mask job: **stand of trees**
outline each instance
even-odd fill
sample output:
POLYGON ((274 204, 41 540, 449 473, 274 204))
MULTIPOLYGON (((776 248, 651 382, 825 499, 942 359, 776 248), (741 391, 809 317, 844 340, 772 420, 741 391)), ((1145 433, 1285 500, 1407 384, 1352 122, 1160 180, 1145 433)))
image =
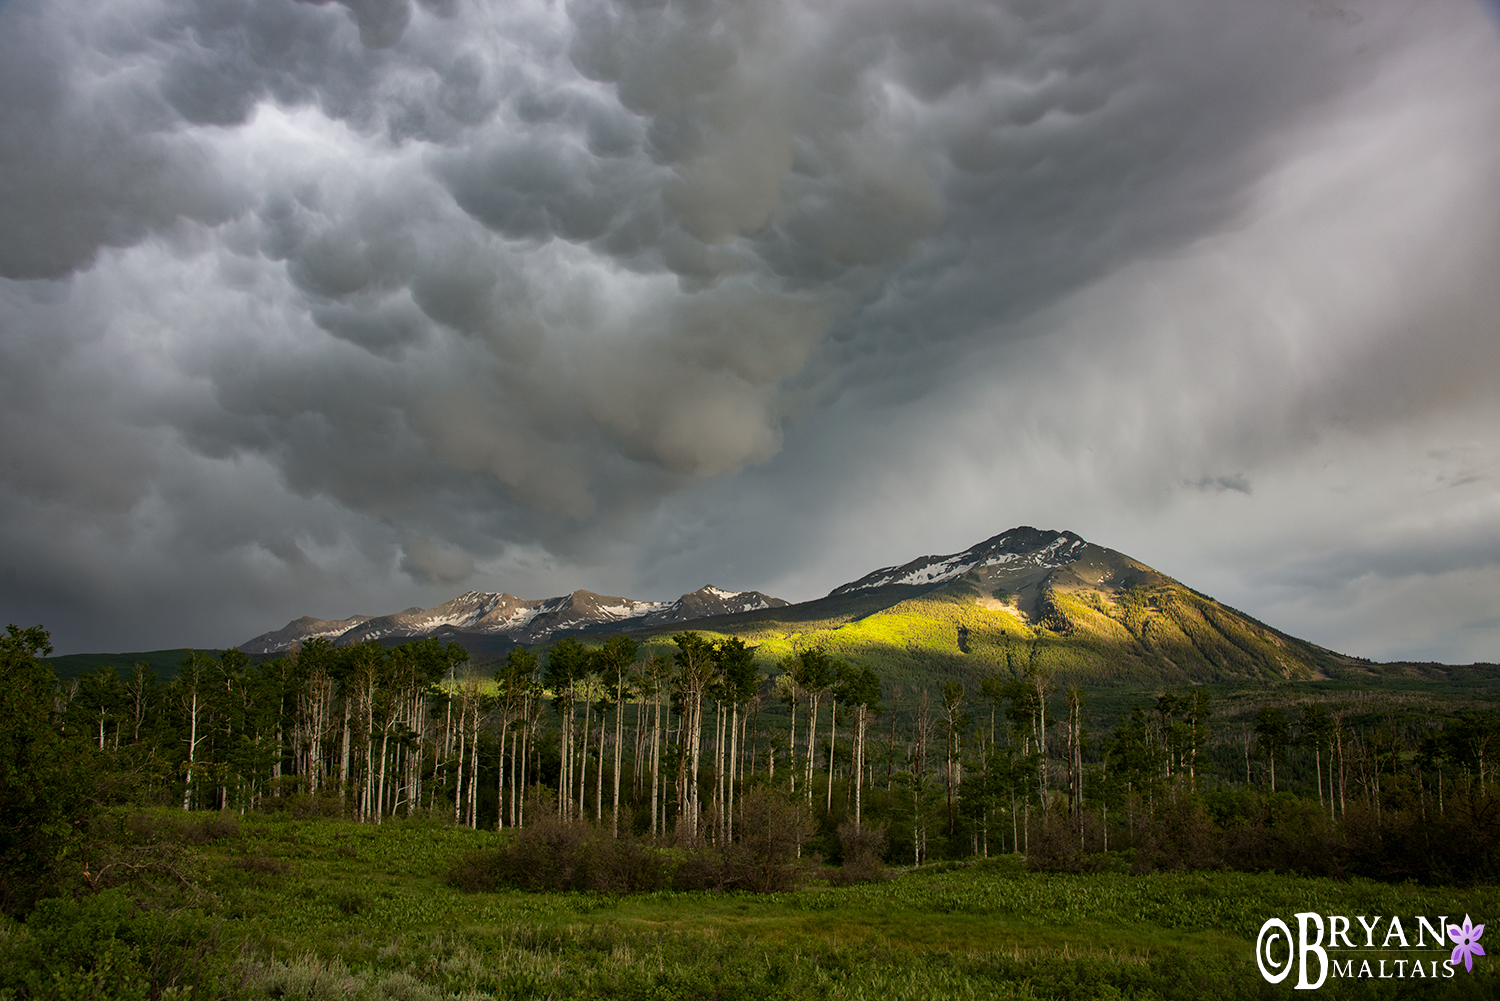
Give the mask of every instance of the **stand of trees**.
MULTIPOLYGON (((473 671, 463 648, 428 639, 387 648, 374 641, 342 648, 318 638, 285 656, 256 663, 237 651, 189 654, 170 683, 160 684, 143 664, 125 673, 106 667, 53 690, 50 673, 33 654, 35 699, 73 741, 134 775, 136 795, 189 810, 251 810, 273 807, 349 816, 371 824, 419 812, 450 811, 455 824, 524 827, 528 810, 545 808, 566 819, 587 818, 618 833, 622 815, 647 817, 649 834, 726 842, 732 840, 738 799, 749 781, 767 781, 777 762, 759 720, 771 685, 757 673, 754 652, 736 637, 712 641, 693 631, 674 636, 675 654, 645 657, 637 641, 619 634, 592 648, 566 637, 542 657, 518 647, 493 671, 473 671)), ((794 740, 782 776, 801 773, 808 804, 815 772, 825 763, 831 778, 840 704, 863 761, 867 725, 879 712, 880 683, 868 669, 854 669, 811 649, 781 666, 813 686, 814 703, 834 706, 825 738, 815 711, 801 745, 794 740)), ((42 653, 46 634, 38 629, 14 634, 42 653)))
MULTIPOLYGON (((36 867, 76 812, 112 798, 198 811, 277 809, 377 823, 422 813, 472 827, 521 828, 543 817, 607 827, 611 837, 630 835, 725 847, 740 841, 745 797, 755 786, 778 788, 816 817, 807 849, 839 857, 841 824, 856 832, 870 824, 895 862, 1016 852, 1042 867, 1077 868, 1108 852, 1140 868, 1192 865, 1311 866, 1399 878, 1465 879, 1500 873, 1500 801, 1493 794, 1500 716, 1474 711, 1399 725, 1352 718, 1320 700, 1265 704, 1223 719, 1205 690, 1166 691, 1127 712, 1108 732, 1089 733, 1086 691, 1060 687, 1039 663, 1037 646, 1007 652, 1006 664, 971 689, 949 680, 935 692, 885 687, 867 667, 843 663, 819 648, 803 649, 764 674, 742 640, 682 632, 673 637, 671 654, 649 653, 623 634, 589 646, 568 637, 539 654, 516 647, 500 665, 476 671, 461 647, 432 640, 340 647, 318 639, 285 656, 254 663, 236 651, 190 655, 166 685, 143 667, 98 670, 59 687, 39 657, 49 652, 45 631, 11 627, 3 641, 4 732, 0 734, 0 857, 8 873, 36 867), (1443 862, 1438 847, 1416 844, 1423 829, 1464 845, 1462 862, 1443 862)), ((7 882, 7 910, 25 905, 7 882)))

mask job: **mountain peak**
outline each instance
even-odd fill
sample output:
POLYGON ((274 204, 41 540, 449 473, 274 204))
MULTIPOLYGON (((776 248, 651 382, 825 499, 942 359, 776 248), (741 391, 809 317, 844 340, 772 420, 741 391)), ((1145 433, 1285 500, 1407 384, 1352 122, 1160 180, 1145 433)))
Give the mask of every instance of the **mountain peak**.
POLYGON ((935 585, 955 580, 978 569, 999 568, 1006 571, 1055 569, 1077 561, 1091 545, 1071 531, 1040 530, 1030 526, 1019 526, 984 541, 960 553, 942 556, 924 556, 903 565, 882 568, 832 590, 830 597, 894 585, 918 586, 935 585))
POLYGON ((656 625, 724 615, 729 615, 787 606, 790 602, 770 596, 758 591, 736 592, 727 591, 714 585, 706 585, 696 591, 683 595, 675 602, 646 617, 645 624, 656 625))

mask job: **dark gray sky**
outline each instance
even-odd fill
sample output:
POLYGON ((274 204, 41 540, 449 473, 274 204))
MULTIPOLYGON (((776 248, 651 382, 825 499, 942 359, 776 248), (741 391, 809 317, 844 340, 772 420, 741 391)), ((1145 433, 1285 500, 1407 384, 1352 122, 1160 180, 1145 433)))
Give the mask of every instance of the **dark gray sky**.
POLYGON ((339 0, 0 0, 0 611, 6 621, 49 626, 60 653, 235 644, 295 617, 383 613, 481 588, 540 598, 578 588, 665 599, 708 583, 807 600, 878 566, 964 547, 1019 523, 1068 530, 1125 552, 1294 634, 1375 659, 1500 660, 1500 43, 1495 4, 1473 0, 686 0, 339 0))

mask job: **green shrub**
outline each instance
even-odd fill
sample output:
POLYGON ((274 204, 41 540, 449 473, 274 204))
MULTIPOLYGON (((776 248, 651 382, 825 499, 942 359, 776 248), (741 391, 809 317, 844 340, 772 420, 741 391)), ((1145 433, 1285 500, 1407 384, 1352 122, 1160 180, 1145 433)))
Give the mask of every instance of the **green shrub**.
POLYGON ((504 885, 537 892, 579 890, 618 894, 662 889, 669 884, 670 871, 665 855, 642 844, 628 832, 615 839, 607 831, 580 821, 564 820, 553 815, 545 815, 511 834, 509 842, 498 848, 467 853, 448 871, 448 884, 466 891, 492 891, 504 885))
POLYGON ((230 996, 229 958, 222 953, 218 926, 192 912, 169 913, 137 906, 119 889, 81 898, 48 898, 40 901, 18 933, 10 936, 0 957, 0 982, 10 985, 17 1001, 109 998, 145 1001, 189 994, 196 999, 230 996))
POLYGON ((241 836, 239 816, 229 811, 211 813, 199 812, 180 812, 144 811, 127 815, 115 822, 121 839, 139 843, 161 842, 186 845, 205 845, 241 836))
POLYGON ((817 829, 807 809, 779 792, 760 787, 750 791, 743 801, 738 840, 724 852, 725 883, 727 887, 766 893, 793 889, 802 881, 813 859, 802 859, 804 844, 817 829))
POLYGON ((271 857, 261 854, 241 856, 235 860, 235 867, 247 872, 263 875, 286 875, 291 869, 291 864, 284 860, 271 857))
POLYGON ((314 956, 302 956, 288 963, 274 959, 250 971, 246 983, 252 993, 286 1001, 343 1001, 358 994, 364 987, 363 979, 352 974, 340 959, 324 961, 314 956))
POLYGON ((335 907, 346 916, 353 916, 369 908, 370 901, 367 895, 358 889, 345 887, 335 891, 330 898, 335 907))
POLYGON ((842 850, 842 863, 835 882, 845 885, 886 881, 891 877, 883 859, 887 840, 884 826, 871 824, 857 826, 851 821, 846 821, 837 829, 842 850))

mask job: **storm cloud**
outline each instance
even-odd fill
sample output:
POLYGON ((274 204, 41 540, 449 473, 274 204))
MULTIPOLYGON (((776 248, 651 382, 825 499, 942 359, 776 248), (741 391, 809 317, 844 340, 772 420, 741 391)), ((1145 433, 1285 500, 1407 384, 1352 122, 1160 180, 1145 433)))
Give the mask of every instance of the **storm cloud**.
POLYGON ((1500 537, 1496 387, 1500 273, 1500 44, 1480 5, 1396 3, 1014 0, 475 3, 464 0, 93 0, 67 6, 12 0, 0 7, 0 592, 9 619, 48 624, 62 650, 231 644, 304 613, 333 618, 438 602, 469 586, 539 596, 578 587, 666 598, 710 582, 807 598, 883 564, 955 549, 1023 521, 1083 532, 1308 637, 1358 653, 1495 658, 1500 624, 1461 609, 1500 595, 1500 554, 1465 540, 1500 537), (1415 634, 1375 637, 1377 579, 1452 590, 1415 634))

